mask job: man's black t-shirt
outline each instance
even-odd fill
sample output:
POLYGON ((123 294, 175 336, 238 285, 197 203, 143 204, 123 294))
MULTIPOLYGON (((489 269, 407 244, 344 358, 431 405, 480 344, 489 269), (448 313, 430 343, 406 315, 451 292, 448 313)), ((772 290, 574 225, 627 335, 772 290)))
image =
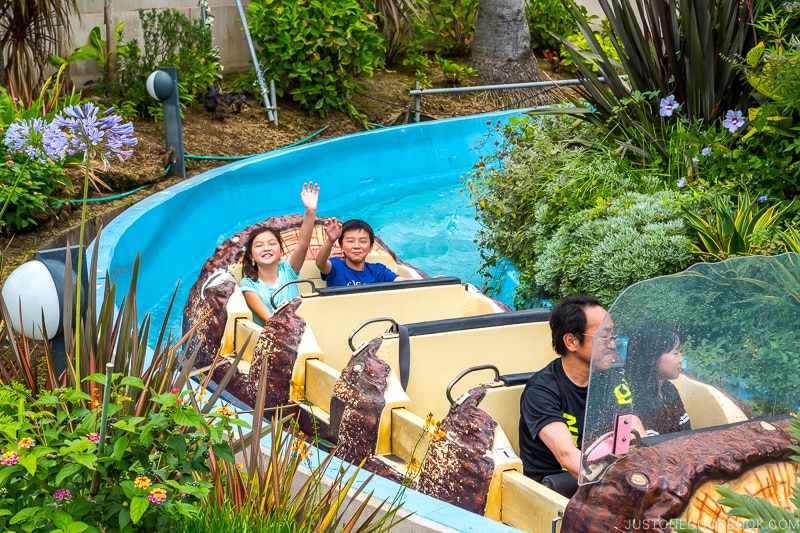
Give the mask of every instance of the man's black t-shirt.
POLYGON ((539 437, 539 431, 550 422, 559 421, 566 423, 578 448, 581 444, 581 434, 584 422, 587 388, 577 386, 565 375, 561 359, 557 358, 543 369, 532 376, 527 383, 520 400, 519 446, 525 474, 540 482, 544 476, 564 471, 553 454, 539 437))
MULTIPOLYGON (((564 372, 561 359, 557 358, 530 378, 521 396, 519 438, 520 452, 525 474, 537 481, 548 475, 565 471, 551 451, 539 437, 540 430, 548 424, 555 421, 564 422, 572 434, 576 447, 580 448, 584 437, 587 396, 587 387, 576 386, 564 372)), ((592 438, 613 429, 612 424, 615 413, 630 412, 632 400, 630 390, 619 372, 613 369, 594 371, 592 375, 592 408, 596 418, 588 431, 592 438)))

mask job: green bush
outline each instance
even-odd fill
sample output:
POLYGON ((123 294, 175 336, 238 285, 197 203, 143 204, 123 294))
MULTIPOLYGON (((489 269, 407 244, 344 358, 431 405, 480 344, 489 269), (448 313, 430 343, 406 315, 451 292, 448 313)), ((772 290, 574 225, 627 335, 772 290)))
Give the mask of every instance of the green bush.
MULTIPOLYGON (((231 429, 231 419, 225 414, 201 415, 176 390, 151 398, 156 405, 147 418, 125 414, 125 405, 133 400, 124 394, 128 387, 144 389, 141 379, 115 375, 109 404, 100 406, 88 393, 69 388, 47 391, 36 399, 20 385, 0 385, 0 489, 0 524, 4 531, 120 531, 180 531, 180 521, 197 514, 199 501, 209 493, 212 485, 201 477, 209 472, 208 458, 211 451, 218 457, 233 461, 229 445, 223 441, 223 431, 231 429), (103 428, 107 416, 107 431, 103 428)), ((86 377, 90 381, 105 383, 105 376, 99 374, 86 377)))
POLYGON ((468 55, 476 24, 479 0, 415 0, 414 4, 418 14, 413 20, 415 38, 419 51, 425 43, 431 45, 437 55, 448 57, 464 57, 468 55))
POLYGON ((596 294, 605 304, 611 304, 619 293, 633 283, 656 276, 672 273, 689 265, 691 261, 690 244, 675 193, 663 191, 647 195, 636 193, 617 197, 608 204, 583 210, 561 225, 546 243, 544 250, 535 263, 535 281, 549 297, 559 299, 570 294, 582 292, 596 294))
POLYGON ((142 46, 135 40, 128 42, 119 54, 120 85, 118 99, 133 103, 137 114, 141 116, 154 116, 160 112, 161 106, 150 97, 146 89, 146 78, 161 66, 173 66, 177 68, 181 95, 192 98, 221 80, 221 67, 217 48, 213 43, 210 27, 199 20, 192 20, 174 9, 154 10, 138 10, 143 32, 142 46))
POLYGON ((275 79, 278 96, 288 94, 304 108, 324 116, 332 110, 343 110, 355 115, 356 111, 349 100, 354 91, 363 89, 362 78, 371 76, 372 72, 384 64, 383 39, 372 14, 368 14, 356 0, 257 0, 248 5, 251 35, 259 48, 258 55, 262 61, 265 77, 275 79))
MULTIPOLYGON (((564 37, 575 34, 579 29, 575 19, 565 7, 561 0, 536 0, 527 2, 526 15, 530 31, 531 43, 532 48, 536 51, 550 50, 557 53, 561 51, 561 43, 553 34, 564 37)), ((585 7, 579 6, 583 16, 589 18, 585 7)))
MULTIPOLYGON (((600 130, 589 124, 577 124, 567 116, 514 119, 502 132, 506 141, 499 145, 496 154, 480 162, 475 172, 467 176, 465 183, 475 204, 482 227, 478 235, 485 270, 489 271, 502 258, 508 258, 520 271, 520 285, 516 296, 518 304, 537 298, 558 298, 570 289, 553 280, 552 265, 542 261, 543 255, 555 252, 549 243, 564 226, 575 229, 574 222, 594 213, 595 217, 608 216, 607 211, 619 202, 630 202, 631 194, 636 192, 648 194, 664 189, 661 179, 634 168, 614 154, 599 134, 600 130), (549 273, 540 279, 539 273, 545 267, 549 273)), ((591 283, 604 284, 603 274, 597 273, 591 283)), ((682 254, 672 267, 678 269, 686 263, 682 254)), ((600 241, 585 241, 583 245, 589 247, 597 246, 600 241)))

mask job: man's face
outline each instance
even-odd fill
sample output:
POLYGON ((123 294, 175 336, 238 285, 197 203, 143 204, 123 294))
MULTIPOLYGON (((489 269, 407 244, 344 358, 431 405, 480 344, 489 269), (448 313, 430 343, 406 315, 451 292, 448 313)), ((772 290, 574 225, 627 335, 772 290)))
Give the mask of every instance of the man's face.
POLYGON ((582 359, 593 365, 593 369, 604 370, 610 368, 617 355, 614 332, 614 323, 602 307, 592 306, 584 309, 587 319, 587 328, 583 336, 579 353, 582 359))

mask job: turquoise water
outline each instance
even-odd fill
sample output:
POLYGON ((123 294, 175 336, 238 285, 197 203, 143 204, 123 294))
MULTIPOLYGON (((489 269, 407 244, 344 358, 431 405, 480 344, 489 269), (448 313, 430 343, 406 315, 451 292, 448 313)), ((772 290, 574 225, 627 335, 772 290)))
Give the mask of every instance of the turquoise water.
POLYGON ((400 258, 432 276, 456 276, 481 288, 481 279, 478 273, 480 262, 478 247, 474 241, 479 225, 475 218, 475 208, 471 206, 467 194, 458 183, 404 195, 390 200, 352 209, 343 209, 341 213, 330 213, 341 220, 357 218, 367 221, 375 231, 400 258))

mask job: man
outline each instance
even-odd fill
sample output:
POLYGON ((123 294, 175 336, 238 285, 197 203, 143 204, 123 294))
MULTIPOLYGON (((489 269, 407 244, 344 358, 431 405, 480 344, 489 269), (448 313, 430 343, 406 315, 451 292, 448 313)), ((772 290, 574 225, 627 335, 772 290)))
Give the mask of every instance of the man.
MULTIPOLYGON (((613 324, 597 297, 581 294, 567 297, 552 310, 550 320, 553 346, 559 357, 529 379, 521 398, 520 439, 520 453, 526 475, 540 482, 546 476, 566 471, 577 479, 581 457, 580 449, 586 408, 587 392, 594 344, 594 369, 608 370, 617 356, 613 324)), ((629 404, 632 400, 621 377, 609 393, 617 404, 629 404)), ((641 429, 641 422, 634 420, 634 429, 641 429)))

